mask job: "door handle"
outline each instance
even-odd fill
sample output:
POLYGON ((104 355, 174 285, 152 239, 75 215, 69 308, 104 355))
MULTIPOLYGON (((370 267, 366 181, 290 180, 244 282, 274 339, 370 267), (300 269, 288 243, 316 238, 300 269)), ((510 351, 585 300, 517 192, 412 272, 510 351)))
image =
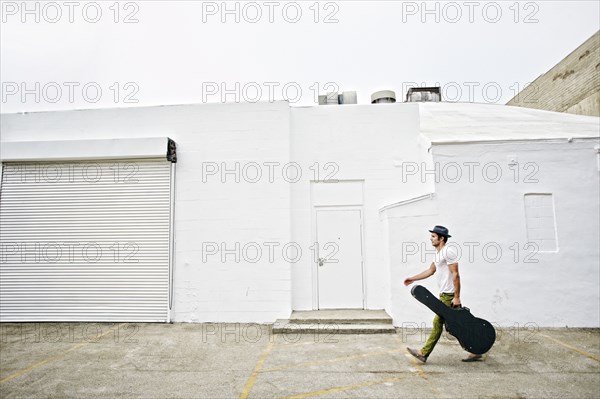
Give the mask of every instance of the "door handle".
POLYGON ((325 258, 318 258, 318 263, 319 267, 322 267, 324 264, 326 260, 325 258))

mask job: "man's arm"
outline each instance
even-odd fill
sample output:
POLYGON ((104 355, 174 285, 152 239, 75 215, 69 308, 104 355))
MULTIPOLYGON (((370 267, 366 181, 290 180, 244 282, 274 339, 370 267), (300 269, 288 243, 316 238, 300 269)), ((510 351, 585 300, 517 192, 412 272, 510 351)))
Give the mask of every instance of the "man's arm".
POLYGON ((414 276, 405 279, 404 281, 404 285, 408 286, 409 285, 416 281, 428 278, 429 277, 434 274, 436 270, 435 265, 433 262, 432 263, 428 269, 414 276))
POLYGON ((461 304, 460 297, 460 292, 461 286, 460 281, 460 277, 458 269, 458 263, 454 263, 448 265, 450 271, 453 277, 454 290, 455 290, 454 294, 454 298, 452 300, 452 305, 454 306, 458 306, 461 304))

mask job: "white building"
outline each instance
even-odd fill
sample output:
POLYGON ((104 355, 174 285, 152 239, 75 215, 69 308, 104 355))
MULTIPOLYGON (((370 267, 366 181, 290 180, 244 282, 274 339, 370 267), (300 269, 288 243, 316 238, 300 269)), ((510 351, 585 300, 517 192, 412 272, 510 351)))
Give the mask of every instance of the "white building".
MULTIPOLYGON (((289 316, 292 310, 339 308, 385 309, 393 316, 394 324, 430 322, 431 317, 402 284, 404 278, 427 268, 433 257, 428 230, 438 223, 447 226, 461 255, 462 302, 476 314, 500 325, 535 323, 541 326, 600 326, 600 265, 599 118, 496 105, 449 103, 407 103, 290 108, 286 102, 246 104, 209 104, 2 115, 1 135, 3 171, 1 200, 0 321, 68 321, 272 322, 289 316)), ((435 277, 421 283, 436 292, 435 277)))

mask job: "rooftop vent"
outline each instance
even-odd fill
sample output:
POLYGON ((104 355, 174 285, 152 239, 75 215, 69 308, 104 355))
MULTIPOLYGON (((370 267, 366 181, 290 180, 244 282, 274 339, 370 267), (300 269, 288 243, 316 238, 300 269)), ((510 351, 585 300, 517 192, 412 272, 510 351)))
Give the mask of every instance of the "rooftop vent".
POLYGON ((326 104, 330 105, 333 104, 339 104, 339 99, 338 101, 339 96, 337 92, 331 92, 326 95, 326 104))
POLYGON ((371 102, 372 104, 381 103, 395 103, 396 101, 396 95, 394 91, 388 90, 384 90, 373 93, 371 96, 371 102))
POLYGON ((406 102, 441 102, 441 92, 440 87, 416 87, 409 89, 406 95, 406 102))
POLYGON ((325 95, 319 95, 318 98, 319 105, 344 104, 357 104, 357 95, 356 91, 344 91, 341 95, 336 92, 331 92, 325 95))

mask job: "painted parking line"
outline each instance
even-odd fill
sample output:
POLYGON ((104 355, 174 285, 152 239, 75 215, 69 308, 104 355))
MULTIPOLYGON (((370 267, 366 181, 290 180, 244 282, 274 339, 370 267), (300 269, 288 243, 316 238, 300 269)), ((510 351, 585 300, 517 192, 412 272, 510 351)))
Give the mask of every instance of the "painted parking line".
MULTIPOLYGON (((68 349, 61 352, 56 355, 47 358, 26 368, 12 374, 0 380, 0 385, 11 380, 27 373, 50 362, 57 360, 63 357, 70 352, 82 347, 94 341, 90 341, 77 344, 68 349)), ((122 323, 117 326, 112 328, 98 336, 96 342, 101 338, 106 335, 123 326, 128 323, 122 323)))
POLYGON ((399 349, 392 350, 380 352, 372 352, 355 355, 346 356, 330 359, 297 363, 294 363, 268 369, 263 370, 264 373, 306 366, 318 365, 323 364, 328 364, 350 360, 368 357, 375 356, 379 356, 392 353, 398 352, 402 351, 399 349))
POLYGON ((274 342, 270 342, 265 349, 258 360, 252 373, 248 379, 239 397, 241 399, 247 399, 254 385, 255 385, 258 374, 260 373, 265 362, 269 354, 274 346, 274 342))
POLYGON ((422 368, 420 362, 411 355, 407 353, 407 354, 404 355, 413 363, 414 367, 414 371, 411 368, 411 372, 412 371, 416 373, 417 375, 426 381, 429 382, 429 381, 425 372, 422 368))
POLYGON ((597 361, 600 362, 600 357, 594 354, 585 351, 568 344, 559 340, 542 333, 538 334, 552 341, 572 350, 592 359, 597 361))
POLYGON ((304 393, 292 396, 287 397, 284 399, 301 399, 311 397, 313 397, 335 392, 340 392, 357 389, 370 386, 384 384, 390 382, 397 381, 406 378, 405 376, 396 376, 398 377, 393 377, 374 381, 370 381, 362 383, 351 385, 326 389, 304 393))
MULTIPOLYGON (((422 363, 413 356, 408 353, 405 353, 405 355, 410 361, 413 364, 414 368, 413 370, 411 367, 411 371, 416 372, 416 374, 424 380, 428 382, 429 382, 427 375, 423 369, 422 368, 422 363)), ((395 336, 396 340, 403 346, 406 344, 399 336, 395 336)))

